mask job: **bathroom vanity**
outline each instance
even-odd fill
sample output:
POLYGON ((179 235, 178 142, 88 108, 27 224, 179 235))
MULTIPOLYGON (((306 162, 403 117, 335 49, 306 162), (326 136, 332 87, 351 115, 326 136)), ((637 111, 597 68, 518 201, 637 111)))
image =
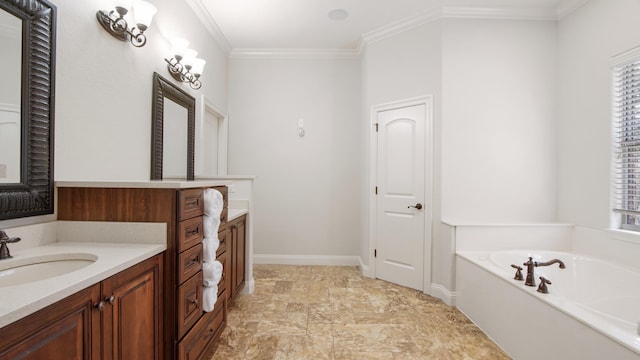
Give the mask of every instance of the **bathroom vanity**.
POLYGON ((71 295, 30 315, 8 325, 0 330, 0 359, 88 359, 137 358, 160 359, 162 355, 162 322, 163 306, 161 297, 162 291, 162 255, 156 255, 71 295))
POLYGON ((245 281, 246 235, 246 212, 233 211, 234 219, 229 219, 227 188, 228 181, 153 181, 149 182, 83 183, 58 183, 58 220, 137 222, 158 222, 167 224, 167 248, 164 254, 163 295, 164 314, 163 319, 164 359, 201 359, 210 352, 216 338, 220 335, 226 324, 227 304, 242 290, 245 281), (202 308, 202 267, 203 251, 201 242, 203 238, 203 189, 214 187, 223 194, 224 203, 219 231, 220 245, 215 256, 223 265, 223 275, 218 287, 218 299, 212 312, 204 312, 202 308))

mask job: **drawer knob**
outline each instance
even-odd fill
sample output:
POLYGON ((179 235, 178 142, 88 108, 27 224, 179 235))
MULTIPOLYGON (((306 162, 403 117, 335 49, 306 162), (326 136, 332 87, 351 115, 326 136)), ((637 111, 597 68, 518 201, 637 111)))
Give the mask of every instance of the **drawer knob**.
POLYGON ((112 305, 115 301, 115 297, 112 295, 106 298, 105 299, 106 302, 112 305))
POLYGON ((96 310, 100 312, 104 311, 106 305, 105 305, 104 301, 101 301, 94 305, 94 306, 96 310))

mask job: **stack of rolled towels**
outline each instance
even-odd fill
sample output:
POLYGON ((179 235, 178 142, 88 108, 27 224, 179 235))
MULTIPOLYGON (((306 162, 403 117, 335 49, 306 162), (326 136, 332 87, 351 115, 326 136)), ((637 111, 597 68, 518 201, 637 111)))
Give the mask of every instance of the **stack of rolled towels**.
POLYGON ((222 264, 216 260, 216 252, 219 246, 218 231, 220 223, 220 217, 223 207, 223 198, 221 193, 213 188, 204 189, 204 221, 203 228, 204 232, 203 247, 203 310, 207 312, 212 311, 217 300, 218 286, 222 276, 223 268, 222 264))

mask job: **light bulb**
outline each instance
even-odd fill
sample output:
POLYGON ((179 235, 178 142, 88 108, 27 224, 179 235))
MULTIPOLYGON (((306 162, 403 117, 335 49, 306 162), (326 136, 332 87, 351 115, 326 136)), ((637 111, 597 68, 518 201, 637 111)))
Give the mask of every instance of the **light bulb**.
POLYGON ((157 9, 155 6, 148 2, 140 0, 133 1, 133 8, 134 16, 136 24, 142 25, 146 29, 151 23, 153 17, 157 11, 157 9))
POLYGON ((194 58, 192 62, 192 67, 191 72, 196 75, 201 75, 206 62, 204 59, 198 58, 194 58))

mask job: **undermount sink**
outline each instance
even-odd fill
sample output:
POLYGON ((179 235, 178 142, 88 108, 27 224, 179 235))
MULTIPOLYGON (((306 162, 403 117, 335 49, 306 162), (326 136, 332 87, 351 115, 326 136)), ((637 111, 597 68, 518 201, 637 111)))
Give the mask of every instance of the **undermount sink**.
POLYGON ((97 259, 96 255, 84 253, 76 253, 72 254, 56 254, 26 258, 14 258, 0 262, 0 287, 13 286, 47 279, 66 274, 83 268, 93 264, 97 259))

